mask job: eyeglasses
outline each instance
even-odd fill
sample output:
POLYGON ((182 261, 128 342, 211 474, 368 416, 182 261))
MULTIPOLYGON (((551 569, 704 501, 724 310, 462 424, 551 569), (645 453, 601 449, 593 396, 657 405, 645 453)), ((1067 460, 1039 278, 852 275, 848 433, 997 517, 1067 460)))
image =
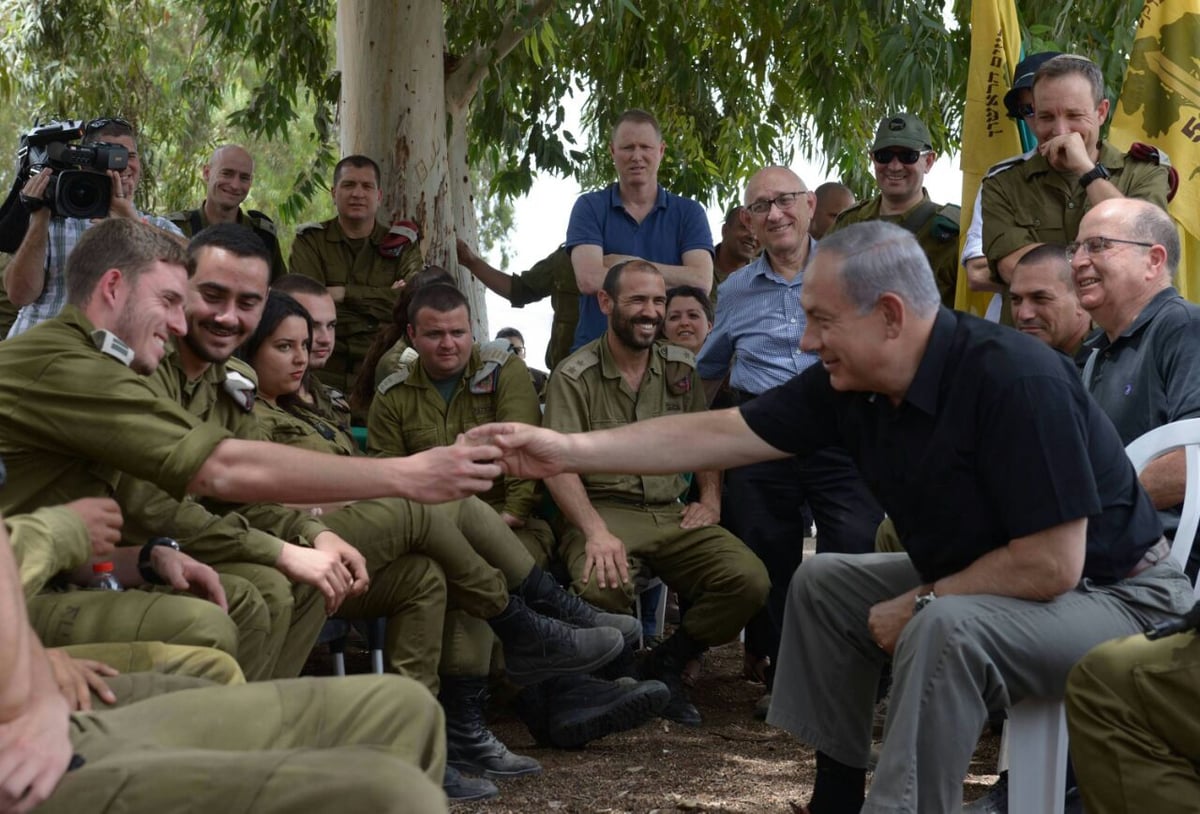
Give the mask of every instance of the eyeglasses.
POLYGON ((95 133, 112 125, 128 128, 131 132, 134 130, 133 126, 128 120, 118 117, 106 117, 91 120, 84 126, 85 134, 95 133))
POLYGON ((1098 236, 1067 244, 1065 252, 1068 260, 1073 259, 1081 247, 1087 255, 1091 256, 1111 249, 1117 244, 1133 245, 1148 248, 1157 245, 1153 243, 1098 236))
POLYGON ((885 165, 890 163, 895 158, 905 165, 913 165, 922 157, 933 151, 928 150, 924 150, 889 148, 884 148, 873 151, 872 156, 877 163, 885 165))
POLYGON ((526 351, 524 346, 509 345, 509 352, 524 358, 526 351))
POLYGON ((745 208, 754 215, 764 215, 768 213, 773 205, 782 211, 790 210, 796 203, 800 196, 807 195, 807 191, 802 190, 794 192, 783 193, 771 199, 760 199, 748 204, 745 208))
POLYGON ((1030 119, 1034 114, 1034 109, 1032 104, 1017 105, 1017 110, 1018 118, 1023 119, 1030 119))

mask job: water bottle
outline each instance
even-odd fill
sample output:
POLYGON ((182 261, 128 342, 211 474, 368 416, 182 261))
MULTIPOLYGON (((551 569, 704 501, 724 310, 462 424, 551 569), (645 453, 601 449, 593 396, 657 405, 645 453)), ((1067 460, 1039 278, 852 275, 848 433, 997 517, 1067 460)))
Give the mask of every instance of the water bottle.
POLYGON ((93 563, 92 567, 93 575, 88 587, 94 590, 99 590, 122 591, 123 589, 113 572, 114 565, 110 560, 93 563))

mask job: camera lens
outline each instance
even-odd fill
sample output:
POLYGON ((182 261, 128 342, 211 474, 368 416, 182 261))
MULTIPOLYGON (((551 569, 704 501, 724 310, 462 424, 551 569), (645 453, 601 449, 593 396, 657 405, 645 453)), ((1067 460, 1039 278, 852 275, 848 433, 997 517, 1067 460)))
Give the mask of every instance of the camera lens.
POLYGON ((108 214, 111 191, 111 181, 106 174, 83 171, 67 171, 60 174, 55 202, 56 213, 63 217, 86 218, 97 218, 104 217, 108 214))

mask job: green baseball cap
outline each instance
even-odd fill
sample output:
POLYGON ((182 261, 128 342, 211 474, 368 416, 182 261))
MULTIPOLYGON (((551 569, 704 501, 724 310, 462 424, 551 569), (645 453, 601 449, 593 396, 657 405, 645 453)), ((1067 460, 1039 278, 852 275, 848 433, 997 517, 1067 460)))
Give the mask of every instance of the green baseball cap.
POLYGON ((928 129, 916 116, 906 113, 898 113, 884 118, 878 126, 872 150, 890 147, 901 147, 918 150, 932 150, 932 144, 928 129))

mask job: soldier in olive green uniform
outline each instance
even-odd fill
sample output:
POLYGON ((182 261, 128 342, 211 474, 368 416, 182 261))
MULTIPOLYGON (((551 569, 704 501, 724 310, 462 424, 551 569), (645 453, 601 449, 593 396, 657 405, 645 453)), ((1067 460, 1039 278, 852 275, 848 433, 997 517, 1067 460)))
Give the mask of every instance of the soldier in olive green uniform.
POLYGON ((1033 114, 1029 122, 1038 140, 1038 149, 995 166, 984 179, 981 188, 982 212, 982 247, 992 274, 1007 283, 1018 259, 1033 245, 1051 242, 1068 244, 1076 240, 1081 220, 1091 207, 1110 197, 1129 197, 1147 200, 1165 209, 1169 198, 1170 174, 1168 158, 1150 145, 1135 144, 1127 154, 1099 139, 1110 109, 1100 68, 1088 59, 1073 55, 1058 55, 1041 63, 1032 78, 1033 114))
MULTIPOLYGON (((495 421, 512 421, 540 425, 541 413, 527 368, 504 339, 474 346, 449 400, 445 399, 421 361, 415 362, 380 381, 368 417, 368 450, 374 455, 404 455, 453 442, 457 436, 471 428, 495 421)), ((535 481, 506 477, 498 479, 492 490, 479 496, 502 515, 542 569, 548 567, 554 544, 553 532, 545 521, 532 515, 538 498, 535 481)))
POLYGON ((510 275, 493 268, 473 251, 463 240, 457 243, 458 261, 489 289, 510 301, 513 307, 519 308, 550 296, 554 316, 545 358, 546 365, 551 370, 569 354, 579 316, 579 291, 569 253, 561 246, 550 255, 534 264, 530 269, 520 274, 510 275))
MULTIPOLYGON (((128 472, 150 479, 180 495, 215 445, 227 436, 217 429, 201 427, 181 410, 163 409, 143 379, 123 364, 128 349, 108 331, 98 331, 77 307, 70 305, 49 325, 0 344, 0 409, 6 417, 0 424, 0 451, 9 469, 9 482, 0 493, 0 510, 16 516, 81 498, 111 494, 128 472)), ((42 592, 29 601, 30 616, 43 641, 50 646, 99 642, 155 641, 216 648, 237 656, 240 645, 260 648, 267 625, 267 610, 257 592, 242 578, 230 576, 220 579, 230 606, 228 615, 213 603, 158 590, 131 590, 120 593, 74 590, 42 592)), ((55 537, 55 548, 46 554, 49 560, 33 566, 42 580, 90 557, 86 535, 77 527, 43 516, 38 518, 55 537)))
MULTIPOLYGON (((87 564, 93 553, 88 530, 80 514, 67 506, 47 506, 28 514, 8 516, 5 520, 20 576, 21 586, 27 601, 42 593, 52 580, 61 580, 66 573, 87 564)), ((244 683, 245 679, 235 659, 227 653, 213 648, 166 644, 162 642, 141 641, 69 645, 63 649, 73 658, 100 661, 123 674, 148 671, 168 675, 189 676, 221 684, 244 683)), ((121 679, 110 682, 120 704, 136 699, 127 681, 121 679)))
POLYGON ((1193 810, 1200 788, 1200 724, 1194 714, 1200 690, 1200 636, 1194 630, 1153 640, 1141 634, 1104 643, 1086 654, 1069 674, 1066 695, 1069 746, 1084 806, 1088 812, 1127 814, 1135 812, 1180 812, 1193 810))
MULTIPOLYGON (((271 254, 271 277, 272 281, 288 273, 287 265, 283 259, 274 222, 263 212, 251 209, 245 212, 238 208, 234 222, 252 229, 265 244, 271 254)), ((188 239, 211 224, 204 211, 205 200, 200 208, 169 213, 166 217, 178 226, 188 239)))
POLYGON ((207 195, 199 208, 171 213, 166 216, 189 238, 213 223, 236 223, 251 228, 267 247, 271 257, 271 279, 276 279, 287 273, 273 221, 263 213, 255 210, 243 211, 241 207, 253 184, 254 162, 248 151, 238 145, 228 144, 217 148, 202 169, 207 195))
MULTIPOLYGON (((983 183, 983 245, 993 273, 1000 259, 1025 246, 1047 242, 1068 243, 1076 239, 1081 220, 1091 207, 1086 188, 1077 180, 1054 171, 1045 158, 1036 153, 1004 162, 986 176, 983 183)), ((1108 143, 1100 142, 1098 163, 1107 173, 1107 178, 1124 196, 1150 201, 1165 209, 1167 205, 1169 164, 1166 156, 1156 150, 1142 158, 1121 152, 1108 143)))
MULTIPOLYGON (((600 475, 563 475, 546 483, 569 525, 560 538, 560 550, 579 594, 600 607, 624 610, 632 605, 634 586, 624 573, 626 556, 642 561, 691 604, 675 633, 651 652, 643 675, 659 678, 672 690, 671 702, 663 714, 682 723, 698 725, 701 717, 687 697, 680 675, 688 660, 735 637, 766 599, 770 581, 760 560, 736 538, 715 523, 719 514, 708 501, 720 502, 717 473, 696 473, 702 501, 686 506, 680 500, 688 485, 681 475, 637 476, 612 473, 600 475)), ((664 317, 665 282, 655 266, 644 261, 632 261, 610 268, 600 298, 601 309, 608 315, 608 332, 569 356, 550 379, 544 425, 565 433, 617 426, 661 415, 705 410, 704 395, 690 350, 652 341, 664 317)))
POLYGON ((936 160, 928 129, 917 117, 906 112, 885 118, 880 122, 872 148, 872 160, 880 195, 844 210, 825 234, 829 234, 856 223, 879 220, 898 224, 915 235, 933 270, 943 304, 949 308, 954 308, 958 271, 958 244, 960 208, 953 204, 940 205, 932 201, 922 185, 924 177, 936 160))
POLYGON ((362 155, 342 159, 335 168, 333 197, 339 215, 331 220, 298 226, 289 264, 291 271, 317 280, 329 288, 337 304, 338 334, 333 354, 319 373, 320 380, 344 393, 351 392, 354 379, 380 327, 392 319, 392 309, 398 295, 397 286, 424 267, 417 224, 400 220, 390 228, 375 221, 382 196, 378 164, 362 155))

